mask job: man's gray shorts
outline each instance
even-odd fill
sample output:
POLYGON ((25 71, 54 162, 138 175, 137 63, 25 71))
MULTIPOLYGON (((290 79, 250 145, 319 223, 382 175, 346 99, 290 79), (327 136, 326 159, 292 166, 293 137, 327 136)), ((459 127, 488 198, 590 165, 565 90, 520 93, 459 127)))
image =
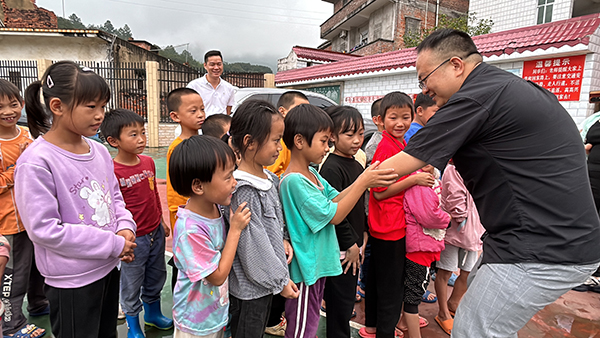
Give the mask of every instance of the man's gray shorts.
POLYGON ((474 269, 469 277, 470 285, 457 310, 452 333, 452 338, 470 338, 475 337, 498 338, 517 338, 517 333, 536 313, 547 305, 552 303, 572 288, 582 283, 596 270, 600 263, 581 265, 567 265, 528 263, 518 263, 514 264, 484 264, 478 269, 474 269))
POLYGON ((445 249, 441 252, 440 256, 440 260, 436 264, 436 268, 455 272, 458 268, 469 273, 473 268, 478 259, 478 252, 474 251, 469 251, 459 247, 448 244, 446 244, 445 249))

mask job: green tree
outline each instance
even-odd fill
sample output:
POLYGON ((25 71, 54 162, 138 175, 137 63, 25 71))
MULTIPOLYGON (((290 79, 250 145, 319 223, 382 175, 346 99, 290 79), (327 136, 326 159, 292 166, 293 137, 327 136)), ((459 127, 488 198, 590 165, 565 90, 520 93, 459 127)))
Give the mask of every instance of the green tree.
POLYGON ((127 40, 133 36, 132 32, 130 28, 126 23, 122 28, 118 28, 116 32, 116 35, 121 38, 125 40, 127 40))
POLYGON ((81 19, 74 13, 72 13, 68 18, 69 20, 73 25, 75 29, 84 29, 86 28, 81 19))
POLYGON ((440 15, 437 27, 422 30, 422 32, 405 34, 403 37, 405 48, 409 48, 417 46, 422 41, 434 31, 441 28, 447 28, 460 30, 466 32, 471 36, 475 36, 490 33, 494 22, 490 19, 485 19, 477 20, 475 11, 455 18, 452 18, 444 14, 440 15))
POLYGON ((58 24, 58 28, 65 29, 86 29, 86 27, 82 22, 80 18, 75 14, 73 13, 67 18, 57 17, 58 24))
POLYGON ((116 30, 114 26, 113 25, 110 20, 107 20, 103 25, 101 28, 103 30, 107 32, 112 34, 116 34, 116 30))

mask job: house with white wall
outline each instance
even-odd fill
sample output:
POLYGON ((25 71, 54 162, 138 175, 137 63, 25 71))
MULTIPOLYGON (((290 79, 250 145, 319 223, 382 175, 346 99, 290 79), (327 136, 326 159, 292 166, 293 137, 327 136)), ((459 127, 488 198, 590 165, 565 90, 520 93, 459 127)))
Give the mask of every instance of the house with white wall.
MULTIPOLYGON (((594 112, 595 106, 589 102, 590 92, 600 90, 600 14, 586 16, 473 37, 475 43, 485 62, 535 82, 556 94, 559 101, 577 124, 594 112)), ((277 73, 275 80, 276 87, 304 89, 327 87, 337 87, 341 94, 343 104, 354 106, 361 111, 365 119, 370 119, 370 106, 373 101, 392 91, 400 91, 415 95, 420 92, 415 65, 416 57, 415 48, 361 57, 355 60, 343 61, 277 73)))
POLYGON ((300 46, 294 46, 288 56, 278 59, 278 63, 277 72, 293 69, 308 67, 320 64, 323 64, 340 61, 354 59, 362 56, 358 55, 350 54, 300 46))
POLYGON ((500 1, 480 0, 470 0, 469 11, 476 13, 477 19, 491 19, 494 23, 492 28, 492 32, 497 32, 540 24, 559 21, 586 15, 600 13, 600 0, 504 0, 500 1))

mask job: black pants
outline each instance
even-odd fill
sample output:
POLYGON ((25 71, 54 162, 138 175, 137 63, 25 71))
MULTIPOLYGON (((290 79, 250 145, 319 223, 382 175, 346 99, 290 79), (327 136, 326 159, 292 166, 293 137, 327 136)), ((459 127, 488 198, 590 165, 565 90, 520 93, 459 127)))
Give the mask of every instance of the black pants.
POLYGON ((240 337, 247 338, 262 338, 267 325, 267 321, 271 307, 271 301, 274 295, 268 295, 257 299, 249 300, 241 300, 230 294, 230 304, 229 308, 230 316, 230 325, 232 338, 236 338, 240 337))
POLYGON ((267 323, 267 327, 272 327, 277 325, 280 323, 282 314, 285 310, 285 306, 286 298, 285 298, 279 294, 275 294, 277 295, 273 295, 269 317, 267 323))
MULTIPOLYGON (((352 274, 351 267, 348 272, 334 277, 327 277, 324 293, 324 299, 326 303, 327 314, 326 327, 326 334, 327 338, 350 338, 350 329, 349 322, 351 318, 355 303, 355 299, 358 276, 352 274)), ((345 265, 341 268, 345 269, 345 265)))
POLYGON ((64 289, 46 285, 46 294, 50 302, 50 319, 53 333, 56 338, 117 338, 117 321, 120 272, 115 268, 108 275, 97 281, 83 287, 64 289))
POLYGON ((45 309, 49 305, 43 290, 44 284, 44 279, 39 272, 35 264, 34 247, 26 232, 19 233, 5 236, 11 247, 9 254, 10 258, 5 268, 4 274, 2 277, 2 300, 5 306, 5 311, 2 317, 3 325, 2 324, 3 335, 11 335, 15 333, 27 323, 27 319, 23 313, 22 308, 24 298, 27 293, 28 305, 27 310, 30 312, 39 312, 45 309))
POLYGON ((371 237, 371 257, 366 289, 367 296, 365 300, 365 325, 368 327, 376 327, 377 332, 376 334, 377 338, 393 338, 396 324, 400 318, 404 295, 404 276, 405 256, 406 252, 405 247, 405 238, 395 241, 388 241, 371 237))
MULTIPOLYGON (((588 168, 588 172, 592 191, 594 200, 598 212, 600 215, 600 171, 590 170, 588 168)), ((600 277, 600 268, 598 268, 598 269, 593 275, 597 277, 600 277)))

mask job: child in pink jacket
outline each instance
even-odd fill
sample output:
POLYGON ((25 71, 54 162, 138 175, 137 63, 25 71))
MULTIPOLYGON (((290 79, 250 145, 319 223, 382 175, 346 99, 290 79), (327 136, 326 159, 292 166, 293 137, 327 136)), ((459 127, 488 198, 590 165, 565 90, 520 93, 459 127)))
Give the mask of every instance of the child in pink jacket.
MULTIPOLYGON (((451 217, 440 207, 441 186, 440 181, 436 179, 433 187, 415 185, 405 191, 404 204, 406 223, 406 248, 404 305, 403 318, 406 323, 410 338, 420 338, 420 319, 418 313, 418 309, 429 282, 429 268, 431 263, 438 260, 441 252, 444 248, 444 236, 451 217)), ((412 174, 413 175, 422 172, 433 172, 434 168, 429 164, 422 169, 412 174)))
POLYGON ((436 320, 449 335, 453 326, 453 316, 463 295, 467 288, 467 278, 478 258, 478 253, 482 248, 481 236, 485 232, 472 197, 465 186, 462 178, 451 161, 445 170, 442 180, 442 208, 451 215, 451 225, 446 232, 445 243, 445 248, 442 252, 439 261, 436 265, 438 269, 436 276, 435 286, 439 307, 439 311, 436 320), (460 274, 455 283, 451 296, 448 298, 446 285, 452 273, 460 268, 460 274))

